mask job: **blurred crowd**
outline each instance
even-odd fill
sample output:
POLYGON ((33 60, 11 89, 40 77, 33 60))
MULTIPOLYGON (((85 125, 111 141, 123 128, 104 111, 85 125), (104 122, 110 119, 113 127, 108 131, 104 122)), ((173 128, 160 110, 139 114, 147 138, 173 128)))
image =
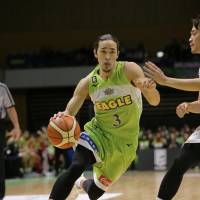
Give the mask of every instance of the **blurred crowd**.
POLYGON ((17 142, 13 140, 8 131, 7 133, 7 144, 5 149, 6 167, 6 177, 9 178, 13 177, 34 176, 40 175, 47 176, 58 175, 61 171, 67 168, 70 164, 73 152, 73 149, 69 149, 65 150, 54 147, 49 143, 47 136, 47 131, 46 127, 43 127, 35 133, 30 133, 29 131, 25 131, 17 142))
MULTIPOLYGON (((93 55, 92 47, 84 47, 77 49, 56 49, 49 47, 42 47, 39 51, 26 53, 28 52, 20 53, 11 53, 7 55, 7 65, 10 69, 19 68, 35 68, 44 67, 67 66, 90 66, 96 64, 96 61, 93 55)), ((130 48, 124 47, 126 46, 121 45, 119 59, 121 60, 134 61, 138 63, 143 63, 147 59, 151 59, 160 64, 165 64, 170 66, 170 67, 175 65, 175 62, 199 62, 199 57, 195 56, 191 54, 188 41, 184 40, 179 42, 176 38, 171 40, 165 46, 160 48, 154 55, 150 55, 148 50, 142 42, 138 43, 135 47, 130 48)))
MULTIPOLYGON (((12 137, 9 136, 9 131, 7 134, 7 144, 5 149, 6 165, 6 177, 8 178, 30 176, 56 176, 62 171, 66 169, 70 164, 73 153, 73 149, 67 149, 63 150, 52 146, 49 142, 47 136, 47 131, 46 127, 43 127, 35 133, 31 133, 27 131, 23 132, 23 133, 19 141, 15 142, 12 137)), ((173 127, 160 126, 156 130, 146 129, 142 129, 140 133, 138 149, 142 150, 150 148, 156 149, 157 148, 180 148, 194 130, 187 125, 185 125, 180 129, 173 127)))
POLYGON ((182 128, 178 129, 174 127, 159 126, 157 129, 158 130, 153 131, 149 129, 143 129, 141 132, 139 139, 139 149, 141 150, 149 148, 154 148, 152 149, 161 148, 180 148, 184 143, 190 135, 194 130, 194 128, 190 128, 186 123, 182 128))

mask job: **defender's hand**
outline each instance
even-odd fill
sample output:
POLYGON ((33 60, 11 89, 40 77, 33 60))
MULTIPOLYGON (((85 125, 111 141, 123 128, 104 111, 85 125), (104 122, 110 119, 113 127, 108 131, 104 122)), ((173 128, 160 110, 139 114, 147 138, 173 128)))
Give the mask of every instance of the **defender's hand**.
POLYGON ((188 104, 189 103, 185 102, 180 104, 176 107, 176 114, 177 114, 179 118, 183 118, 184 116, 184 115, 189 113, 188 108, 188 104))
POLYGON ((167 77, 162 70, 153 63, 149 61, 150 62, 145 62, 145 65, 143 69, 144 69, 144 74, 148 77, 152 79, 161 85, 165 85, 165 83, 167 79, 167 77))

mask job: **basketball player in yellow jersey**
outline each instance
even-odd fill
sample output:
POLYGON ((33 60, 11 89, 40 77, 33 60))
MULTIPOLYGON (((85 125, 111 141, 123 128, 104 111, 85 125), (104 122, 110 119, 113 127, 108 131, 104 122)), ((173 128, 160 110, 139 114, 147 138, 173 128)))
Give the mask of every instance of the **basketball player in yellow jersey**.
POLYGON ((94 179, 90 179, 77 181, 77 185, 85 190, 91 200, 96 200, 125 172, 135 158, 138 141, 139 125, 140 116, 142 111, 142 105, 141 92, 150 104, 154 106, 158 105, 161 97, 156 89, 156 83, 149 78, 145 78, 142 70, 136 63, 130 62, 123 62, 117 61, 119 53, 119 43, 117 39, 110 34, 106 34, 99 37, 94 44, 94 55, 99 63, 93 71, 79 82, 71 99, 66 106, 66 110, 55 115, 57 117, 68 114, 73 115, 77 114, 87 96, 89 95, 94 105, 95 115, 91 121, 84 126, 84 131, 81 135, 76 149, 74 155, 72 163, 66 172, 59 177, 54 185, 50 195, 50 199, 55 200, 63 200, 68 197, 75 182, 88 167, 93 165, 94 179))
MULTIPOLYGON (((183 176, 188 169, 194 166, 199 164, 200 160, 200 125, 187 140, 184 145, 182 149, 181 153, 175 160, 173 164, 168 171, 164 177, 161 183, 158 194, 157 200, 170 200, 174 197, 177 192, 182 181, 183 176)), ((162 70, 158 68, 155 64, 151 62, 146 63, 145 71, 146 75, 154 79, 158 84, 182 90, 189 91, 200 91, 200 82, 200 78, 190 79, 180 79, 168 77, 164 74, 162 70)), ((192 24, 191 35, 189 41, 192 54, 200 54, 200 14, 194 18, 193 17, 192 24)), ((178 105, 176 109, 177 114, 181 119, 185 114, 194 113, 200 113, 200 92, 199 93, 199 97, 197 101, 189 102, 184 102, 178 105)), ((200 70, 199 72, 199 78, 200 76, 200 70)))

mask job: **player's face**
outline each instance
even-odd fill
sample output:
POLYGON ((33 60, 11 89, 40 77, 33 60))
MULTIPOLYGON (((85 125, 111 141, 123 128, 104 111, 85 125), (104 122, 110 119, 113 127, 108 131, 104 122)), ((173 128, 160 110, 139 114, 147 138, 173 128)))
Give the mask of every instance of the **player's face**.
POLYGON ((95 56, 97 59, 101 69, 103 72, 107 73, 111 72, 114 68, 116 64, 116 61, 118 57, 119 52, 118 51, 116 42, 115 42, 112 40, 107 40, 103 41, 100 41, 98 47, 97 51, 94 51, 95 56))
POLYGON ((197 29, 193 26, 190 33, 190 37, 189 41, 191 49, 191 52, 195 54, 198 53, 196 54, 200 54, 200 29, 197 29))

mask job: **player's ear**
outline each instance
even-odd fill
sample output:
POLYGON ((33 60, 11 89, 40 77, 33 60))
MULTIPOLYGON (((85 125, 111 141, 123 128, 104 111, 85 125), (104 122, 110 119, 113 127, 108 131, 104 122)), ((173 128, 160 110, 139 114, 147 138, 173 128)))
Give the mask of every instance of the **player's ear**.
POLYGON ((93 49, 93 52, 96 59, 97 57, 97 50, 95 49, 93 49))

